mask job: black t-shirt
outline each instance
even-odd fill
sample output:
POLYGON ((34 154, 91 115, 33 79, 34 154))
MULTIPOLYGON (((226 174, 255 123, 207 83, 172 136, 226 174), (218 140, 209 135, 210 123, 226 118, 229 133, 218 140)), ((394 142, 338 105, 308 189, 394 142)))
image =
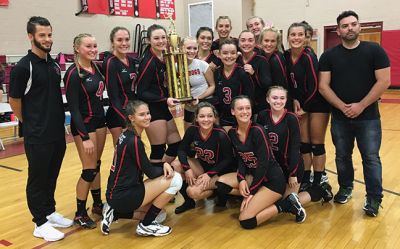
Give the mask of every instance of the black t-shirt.
POLYGON ((61 77, 61 71, 59 65, 48 55, 47 60, 41 58, 29 50, 27 55, 22 58, 16 65, 11 72, 10 89, 9 96, 17 99, 21 99, 22 107, 23 127, 25 143, 34 144, 44 144, 53 142, 61 139, 65 139, 64 126, 65 117, 61 89, 60 85, 61 77))
MULTIPOLYGON (((337 96, 345 103, 353 103, 361 101, 369 92, 376 82, 375 70, 386 68, 390 66, 389 60, 385 52, 378 44, 370 42, 365 42, 361 41, 358 47, 352 49, 348 49, 342 46, 341 44, 326 51, 320 56, 319 69, 322 72, 331 72, 331 77, 330 86, 337 96)), ((377 102, 375 102, 368 107, 355 119, 360 120, 378 119, 380 116, 377 102)), ((332 114, 335 118, 343 120, 348 118, 339 110, 333 107, 332 114)))

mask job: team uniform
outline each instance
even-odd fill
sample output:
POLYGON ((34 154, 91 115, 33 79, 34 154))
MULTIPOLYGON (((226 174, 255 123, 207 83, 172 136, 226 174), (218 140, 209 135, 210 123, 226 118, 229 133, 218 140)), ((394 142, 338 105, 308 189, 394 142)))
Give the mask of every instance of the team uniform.
POLYGON ((110 169, 110 174, 108 180, 106 195, 107 202, 117 213, 131 213, 142 205, 145 193, 145 189, 143 181, 144 174, 151 179, 153 179, 163 175, 163 168, 153 166, 149 161, 146 154, 144 145, 139 136, 135 135, 132 130, 126 130, 119 137, 114 154, 113 162, 110 169))
POLYGON ((138 61, 130 56, 127 56, 127 60, 128 64, 123 63, 119 58, 113 55, 111 55, 104 60, 103 65, 105 80, 106 85, 110 103, 110 107, 107 111, 106 118, 108 128, 125 127, 125 118, 124 111, 129 100, 136 100, 135 91, 135 85, 137 77, 137 73, 138 61))
POLYGON ((281 118, 276 123, 272 118, 271 110, 262 110, 257 117, 257 122, 265 128, 267 132, 275 158, 278 163, 281 166, 287 181, 289 177, 297 177, 297 181, 301 182, 304 169, 302 157, 300 150, 300 129, 298 120, 295 114, 286 110, 281 118))
POLYGON ((245 179, 246 174, 254 176, 252 182, 249 186, 250 194, 254 196, 262 185, 273 191, 282 194, 285 192, 286 184, 282 170, 274 158, 274 156, 267 137, 266 132, 262 126, 258 124, 250 123, 248 128, 246 137, 244 142, 241 142, 237 134, 237 126, 229 130, 228 134, 231 140, 238 158, 238 169, 237 178, 239 182, 245 179))
POLYGON ((235 64, 233 70, 229 76, 225 75, 223 66, 217 69, 214 74, 214 78, 216 83, 216 89, 215 94, 218 102, 217 107, 220 117, 220 126, 232 126, 236 122, 234 118, 231 113, 231 109, 230 105, 233 98, 239 95, 246 95, 253 99, 254 85, 250 76, 244 70, 244 69, 237 64, 235 64))
POLYGON ((290 50, 285 51, 284 55, 286 60, 287 66, 287 70, 289 85, 289 92, 293 98, 298 100, 303 110, 307 112, 316 113, 330 113, 330 106, 326 101, 320 94, 318 90, 318 60, 315 54, 308 48, 304 48, 301 53, 298 59, 294 62, 291 58, 291 54, 290 50))
POLYGON ((76 65, 74 64, 68 68, 64 77, 64 81, 66 88, 66 95, 69 108, 71 115, 71 133, 75 136, 79 135, 83 141, 90 139, 88 134, 94 132, 98 129, 106 126, 105 121, 104 109, 102 101, 105 86, 103 77, 100 72, 93 67, 94 72, 89 72, 80 67, 80 76, 76 65))
POLYGON ((151 121, 162 120, 170 121, 173 118, 168 108, 167 102, 168 94, 167 88, 164 81, 165 81, 166 66, 164 62, 159 59, 150 48, 145 54, 141 60, 139 66, 139 75, 137 84, 136 88, 137 98, 147 103, 149 107, 151 115, 151 121))
MULTIPOLYGON (((207 57, 203 58, 202 60, 208 63, 208 64, 213 63, 217 66, 220 66, 222 63, 220 59, 212 52, 214 51, 210 51, 207 57)), ((199 59, 198 57, 195 58, 199 59)))
POLYGON ((253 56, 245 63, 243 56, 239 56, 237 61, 239 65, 243 66, 246 64, 250 64, 255 72, 251 77, 254 84, 254 92, 255 112, 257 113, 262 110, 268 107, 266 100, 266 93, 272 84, 271 74, 267 59, 255 52, 253 56))
POLYGON ((232 144, 226 132, 222 128, 214 127, 206 139, 200 134, 200 127, 196 126, 190 126, 186 131, 178 151, 178 157, 182 166, 185 171, 190 169, 188 161, 188 157, 192 157, 193 151, 195 151, 195 155, 205 172, 211 177, 224 174, 235 170, 233 167, 234 161, 232 144))
MULTIPOLYGON (((217 39, 213 41, 211 45, 211 50, 213 54, 216 58, 213 62, 217 67, 222 66, 222 61, 216 56, 215 56, 214 52, 220 50, 220 43, 221 43, 220 39, 217 39)), ((237 48, 239 47, 239 40, 236 38, 231 37, 228 39, 231 39, 233 41, 237 48)))

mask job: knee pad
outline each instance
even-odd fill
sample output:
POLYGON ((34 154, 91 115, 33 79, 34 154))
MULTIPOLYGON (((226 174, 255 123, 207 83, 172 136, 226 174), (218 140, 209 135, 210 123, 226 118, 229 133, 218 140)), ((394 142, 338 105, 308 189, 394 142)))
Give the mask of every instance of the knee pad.
POLYGON ((233 188, 230 186, 224 183, 218 181, 216 182, 217 192, 220 194, 225 195, 229 194, 232 190, 233 188))
POLYGON ((96 170, 98 172, 100 172, 101 164, 101 160, 99 160, 97 161, 96 170))
POLYGON ((301 143, 300 148, 300 152, 303 154, 307 154, 312 152, 312 145, 308 143, 301 143))
POLYGON ((83 171, 82 169, 81 177, 83 180, 90 183, 93 182, 98 172, 97 173, 97 169, 84 169, 83 171))
POLYGON ((252 217, 252 218, 244 220, 240 220, 240 224, 242 228, 247 229, 255 229, 253 228, 257 227, 257 221, 256 217, 252 217))
POLYGON ((158 145, 151 145, 151 150, 150 159, 159 160, 161 160, 163 158, 165 151, 165 144, 160 144, 158 145))
POLYGON ((164 191, 169 194, 174 195, 181 189, 183 181, 181 175, 179 173, 175 172, 174 171, 174 175, 171 181, 170 186, 164 191))
POLYGON ((321 200, 322 196, 321 190, 316 185, 312 185, 311 187, 306 190, 306 192, 308 192, 311 198, 312 203, 313 202, 317 202, 321 200))
POLYGON ((177 156, 178 148, 179 150, 180 141, 178 141, 178 142, 170 144, 168 144, 168 147, 166 151, 165 150, 165 154, 168 156, 175 157, 177 156))
POLYGON ((323 144, 313 144, 311 145, 312 149, 312 152, 314 156, 317 156, 324 155, 326 151, 325 150, 325 145, 323 144))

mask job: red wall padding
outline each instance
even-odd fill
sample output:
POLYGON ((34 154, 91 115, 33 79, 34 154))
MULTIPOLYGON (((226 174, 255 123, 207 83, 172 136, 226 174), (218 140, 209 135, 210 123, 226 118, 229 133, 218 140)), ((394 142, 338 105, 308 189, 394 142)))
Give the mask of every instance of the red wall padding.
POLYGON ((383 31, 382 32, 382 46, 385 50, 389 57, 391 65, 391 87, 394 87, 399 88, 400 86, 400 30, 385 30, 383 31))

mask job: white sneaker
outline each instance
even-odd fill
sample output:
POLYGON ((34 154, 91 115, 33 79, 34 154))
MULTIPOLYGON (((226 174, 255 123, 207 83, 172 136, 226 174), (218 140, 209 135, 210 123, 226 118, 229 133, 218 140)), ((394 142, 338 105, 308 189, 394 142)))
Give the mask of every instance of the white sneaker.
POLYGON ((164 236, 169 234, 172 230, 170 227, 166 226, 160 224, 155 221, 153 221, 150 225, 146 226, 142 224, 142 222, 139 223, 136 230, 136 233, 141 236, 151 236, 149 235, 156 236, 164 236))
POLYGON ((35 228, 33 234, 35 237, 42 238, 47 241, 56 241, 60 240, 64 238, 64 233, 61 232, 56 229, 51 225, 49 221, 38 227, 35 224, 35 228))
POLYGON ((73 225, 73 221, 70 219, 65 218, 60 214, 56 212, 54 212, 46 217, 48 220, 51 226, 61 228, 65 228, 69 227, 73 225))
POLYGON ((104 235, 108 235, 110 232, 110 226, 113 221, 114 217, 113 211, 115 211, 107 204, 109 203, 105 203, 103 207, 103 219, 102 219, 100 228, 102 232, 104 235))
POLYGON ((167 215, 166 211, 162 209, 158 215, 155 219, 156 222, 160 224, 161 224, 166 220, 167 216, 167 215))

